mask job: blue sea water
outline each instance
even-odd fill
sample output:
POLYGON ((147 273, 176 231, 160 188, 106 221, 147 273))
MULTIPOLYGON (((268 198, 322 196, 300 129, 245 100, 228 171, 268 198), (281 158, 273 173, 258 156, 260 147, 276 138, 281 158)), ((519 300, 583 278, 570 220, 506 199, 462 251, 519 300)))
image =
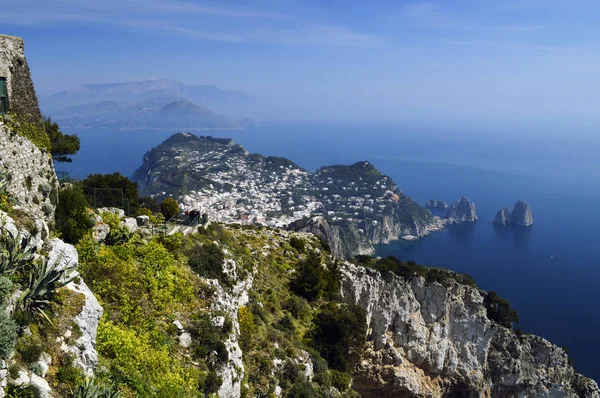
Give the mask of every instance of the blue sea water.
MULTIPOLYGON (((319 166, 369 160, 384 173, 390 175, 403 191, 421 204, 430 199, 441 199, 450 203, 465 195, 477 204, 478 224, 452 225, 443 231, 414 242, 399 241, 377 248, 377 255, 391 255, 429 265, 445 267, 470 274, 482 289, 494 290, 507 299, 518 312, 524 332, 538 334, 560 345, 568 345, 577 371, 600 381, 600 319, 598 307, 600 300, 600 224, 598 171, 600 167, 600 140, 582 134, 576 138, 571 132, 534 135, 518 128, 500 134, 493 126, 482 129, 425 128, 413 125, 352 125, 285 123, 272 123, 248 131, 204 133, 220 137, 231 137, 252 152, 288 157, 306 169, 313 170, 319 166), (517 199, 531 203, 535 224, 530 228, 504 228, 491 225, 496 211, 505 206, 511 207, 517 199)), ((162 131, 79 130, 83 148, 71 164, 61 164, 56 167, 80 178, 90 173, 111 173, 117 171, 129 176, 142 162, 143 154, 174 133, 162 131)))

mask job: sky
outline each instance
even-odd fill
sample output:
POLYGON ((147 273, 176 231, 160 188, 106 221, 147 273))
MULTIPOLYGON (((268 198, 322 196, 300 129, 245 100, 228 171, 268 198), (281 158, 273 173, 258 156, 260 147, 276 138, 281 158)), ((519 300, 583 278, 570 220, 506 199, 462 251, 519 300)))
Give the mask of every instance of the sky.
POLYGON ((367 1, 361 0, 327 1, 271 0, 213 2, 200 0, 4 0, 0 18, 0 32, 25 38, 26 52, 38 94, 43 96, 82 85, 169 77, 190 84, 213 84, 225 89, 241 90, 259 98, 258 118, 277 119, 396 121, 403 120, 473 120, 490 123, 497 120, 542 121, 547 124, 577 122, 593 127, 600 121, 600 28, 597 22, 600 12, 600 0, 537 0, 367 1))

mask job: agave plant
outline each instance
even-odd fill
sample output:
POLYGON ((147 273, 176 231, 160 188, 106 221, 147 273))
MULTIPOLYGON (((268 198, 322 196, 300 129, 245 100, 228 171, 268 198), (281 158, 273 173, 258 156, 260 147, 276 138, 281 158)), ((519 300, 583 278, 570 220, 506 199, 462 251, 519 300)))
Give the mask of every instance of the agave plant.
POLYGON ((77 387, 74 393, 73 398, 122 398, 122 394, 112 385, 107 387, 96 384, 95 379, 91 377, 86 377, 77 387))
POLYGON ((17 232, 16 235, 5 227, 5 223, 3 220, 0 229, 0 275, 8 275, 13 274, 21 269, 26 265, 31 263, 34 257, 37 247, 31 244, 31 237, 17 232))
POLYGON ((44 257, 40 263, 34 265, 29 275, 28 287, 24 291, 20 297, 16 306, 31 318, 35 318, 42 317, 52 324, 51 320, 46 312, 52 303, 56 301, 56 294, 57 290, 65 286, 75 279, 76 275, 72 275, 76 266, 69 263, 65 266, 59 269, 58 267, 61 263, 64 257, 64 251, 51 263, 44 257))

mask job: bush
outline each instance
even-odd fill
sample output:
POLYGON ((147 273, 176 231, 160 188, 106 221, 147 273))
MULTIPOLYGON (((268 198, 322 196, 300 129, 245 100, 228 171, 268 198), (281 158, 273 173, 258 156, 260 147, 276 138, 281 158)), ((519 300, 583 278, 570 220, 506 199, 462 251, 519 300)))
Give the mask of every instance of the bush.
POLYGON ((5 312, 3 308, 0 308, 0 358, 6 358, 13 350, 15 346, 18 337, 17 332, 17 326, 13 320, 8 317, 5 312))
POLYGON ((202 313, 192 320, 191 325, 187 328, 192 337, 192 342, 191 349, 196 358, 206 358, 208 363, 213 367, 223 364, 228 358, 228 352, 224 342, 228 336, 228 331, 224 328, 214 325, 213 321, 208 313, 202 313))
POLYGON ((211 242, 195 246, 189 256, 188 264, 192 270, 202 277, 218 280, 225 283, 226 285, 230 283, 227 276, 224 271, 223 267, 225 256, 223 252, 216 244, 211 242))
POLYGON ((252 340, 252 336, 256 329, 254 321, 254 316, 252 312, 248 307, 243 306, 239 308, 239 317, 240 339, 240 344, 243 350, 247 350, 250 348, 252 340))
POLYGON ((496 322, 508 328, 512 328, 514 323, 519 323, 519 319, 518 314, 515 310, 511 309, 510 304, 504 299, 497 295, 496 291, 491 291, 484 297, 484 305, 487 311, 487 317, 491 320, 496 322))
POLYGON ((359 305, 332 304, 328 304, 318 313, 314 322, 314 326, 311 332, 312 344, 319 352, 328 363, 331 368, 343 371, 351 370, 360 357, 366 341, 366 336, 367 328, 365 311, 359 305))
POLYGON ((331 370, 330 373, 332 386, 336 388, 339 392, 344 392, 349 389, 352 381, 351 377, 348 373, 342 372, 335 370, 331 370))
POLYGON ((300 253, 304 253, 305 251, 305 244, 303 240, 293 236, 292 238, 291 236, 289 243, 291 247, 295 249, 300 253))
POLYGON ((12 290, 12 288, 13 284, 11 280, 3 276, 0 276, 0 308, 2 308, 3 304, 8 296, 9 296, 12 290))
POLYGON ((321 257, 317 252, 312 252, 304 261, 300 262, 297 271, 296 276, 291 282, 291 289, 297 294, 309 300, 314 300, 321 297, 334 298, 339 294, 340 280, 339 273, 336 266, 325 268, 321 263, 321 257))
POLYGON ((161 203, 160 208, 161 212, 167 221, 179 214, 179 207, 178 203, 175 199, 171 198, 167 198, 161 203))
POLYGON ((88 202, 82 190, 76 186, 72 186, 59 191, 59 202, 57 206, 55 215, 56 227, 61 233, 62 237, 66 242, 74 244, 78 243, 88 230, 94 226, 94 221, 90 216, 88 212, 88 202))
POLYGON ((130 215, 136 214, 139 207, 138 198, 138 188, 137 183, 131 181, 126 177, 117 172, 112 174, 97 174, 89 175, 86 179, 82 181, 82 185, 86 187, 86 195, 90 204, 92 204, 96 207, 122 207, 130 215))
POLYGON ((157 201, 153 198, 149 196, 145 196, 138 199, 138 203, 140 207, 149 209, 152 213, 157 213, 160 211, 160 207, 157 201))
POLYGON ((312 383, 305 381, 301 381, 294 384, 290 390, 289 397, 300 398, 313 398, 319 395, 312 384, 312 383))

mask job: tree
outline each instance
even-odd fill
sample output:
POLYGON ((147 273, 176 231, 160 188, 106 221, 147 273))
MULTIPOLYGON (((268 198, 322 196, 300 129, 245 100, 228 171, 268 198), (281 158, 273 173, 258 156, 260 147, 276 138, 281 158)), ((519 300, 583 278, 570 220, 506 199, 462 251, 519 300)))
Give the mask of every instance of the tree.
POLYGON ((512 328, 514 323, 519 323, 519 317, 517 311, 513 310, 508 302, 497 294, 495 291, 489 291, 487 295, 484 298, 484 305, 487 310, 487 314, 488 318, 508 328, 512 328))
POLYGON ((179 214, 179 207, 178 203, 175 199, 171 198, 166 198, 161 204, 160 206, 161 212, 164 216, 166 220, 168 220, 179 214))
POLYGON ((88 212, 88 203, 84 194, 77 186, 72 186, 59 191, 59 201, 57 206, 55 215, 56 227, 62 234, 63 239, 69 243, 77 243, 94 224, 88 212))
POLYGON ((73 162, 69 155, 75 155, 80 149, 80 142, 79 138, 76 134, 72 135, 65 134, 61 132, 57 123, 53 122, 50 117, 43 120, 44 129, 50 140, 51 148, 51 153, 54 160, 58 162, 73 162))
POLYGON ((327 361, 331 368, 342 371, 350 371, 358 361, 363 350, 366 340, 367 327, 366 322, 366 313, 362 307, 354 304, 340 304, 330 303, 322 308, 322 309, 317 315, 311 335, 312 339, 312 344, 327 361))
POLYGON ((139 207, 138 198, 138 188, 137 183, 131 181, 126 177, 117 172, 112 174, 92 174, 82 181, 82 184, 85 188, 85 193, 89 203, 96 207, 122 207, 129 214, 136 214, 139 207))

